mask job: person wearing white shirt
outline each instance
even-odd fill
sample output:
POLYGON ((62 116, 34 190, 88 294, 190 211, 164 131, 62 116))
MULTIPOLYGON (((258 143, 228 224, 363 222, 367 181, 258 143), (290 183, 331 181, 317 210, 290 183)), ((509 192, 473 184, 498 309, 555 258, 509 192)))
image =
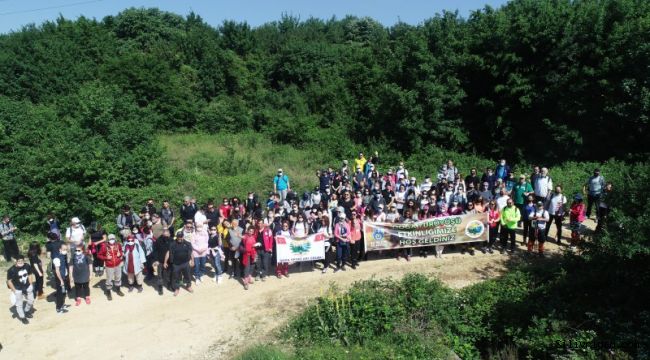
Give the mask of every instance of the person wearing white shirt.
POLYGON ((194 222, 197 226, 198 228, 199 224, 201 225, 206 232, 208 229, 208 221, 203 209, 198 209, 198 210, 195 214, 194 218, 194 222))
POLYGON ((534 211, 529 214, 529 218, 531 221, 530 234, 527 246, 528 254, 532 254, 535 241, 538 241, 538 255, 542 257, 544 256, 544 244, 546 240, 546 230, 550 217, 549 212, 544 209, 543 202, 539 201, 534 211))
POLYGON ((550 215, 550 219, 546 227, 545 231, 545 235, 548 236, 551 224, 555 222, 557 234, 556 235, 557 239, 557 243, 560 244, 561 240, 562 227, 562 223, 565 216, 565 208, 567 203, 567 199, 562 192, 562 187, 558 185, 555 190, 549 198, 547 202, 546 207, 550 215))
POLYGON ((80 219, 77 217, 73 217, 70 223, 70 227, 67 228, 65 236, 67 243, 68 243, 75 247, 83 242, 86 234, 86 229, 81 223, 80 219))
POLYGON ((496 200, 497 206, 499 211, 501 212, 507 206, 507 202, 510 198, 507 194, 506 188, 502 188, 500 191, 500 195, 496 200))
POLYGON ((541 174, 535 178, 534 184, 533 184, 535 196, 537 202, 542 201, 546 201, 552 191, 553 187, 553 183, 551 178, 548 174, 548 169, 544 167, 541 170, 541 174))

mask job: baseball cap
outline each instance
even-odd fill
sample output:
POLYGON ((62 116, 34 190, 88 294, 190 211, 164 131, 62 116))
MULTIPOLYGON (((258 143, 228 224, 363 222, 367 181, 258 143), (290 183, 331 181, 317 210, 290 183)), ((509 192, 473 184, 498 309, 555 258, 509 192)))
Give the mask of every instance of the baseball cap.
POLYGON ((108 240, 116 240, 116 236, 113 234, 109 234, 108 236, 108 240))
POLYGON ((77 224, 81 223, 80 219, 78 217, 74 217, 71 219, 71 223, 76 224, 77 224))

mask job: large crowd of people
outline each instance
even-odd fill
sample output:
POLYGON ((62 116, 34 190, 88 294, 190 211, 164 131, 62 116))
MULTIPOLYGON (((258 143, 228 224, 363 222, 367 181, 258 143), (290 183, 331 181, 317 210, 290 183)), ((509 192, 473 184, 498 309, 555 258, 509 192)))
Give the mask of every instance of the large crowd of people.
MULTIPOLYGON (((581 194, 572 195, 570 204, 561 186, 554 183, 547 168, 534 167, 531 174, 520 173, 518 177, 504 160, 480 174, 475 167, 464 177, 451 159, 433 176, 425 176, 421 183, 400 163, 397 167, 379 171, 380 160, 377 153, 367 158, 360 152, 351 164, 345 159, 338 169, 330 168, 317 171, 318 186, 299 195, 292 189, 289 176, 280 168, 272 180, 273 191, 263 198, 251 191, 246 198, 224 197, 220 203, 209 200, 201 207, 195 198, 186 196, 178 209, 172 208, 170 201, 164 200, 159 208, 152 197, 138 210, 124 204, 115 220, 117 232, 108 234, 98 222, 85 225, 75 216, 64 230, 54 215, 48 216, 46 252, 50 264, 42 265, 40 243, 30 243, 27 259, 19 252, 16 240, 16 229, 9 216, 4 216, 0 228, 6 261, 16 261, 7 274, 7 285, 14 295, 16 315, 26 325, 32 317, 34 298, 43 299, 46 277, 55 289, 56 312, 60 314, 67 313, 66 297, 74 299, 74 305, 91 304, 89 283, 92 277, 105 277, 104 293, 108 300, 134 291, 142 292, 146 283, 162 296, 167 288, 175 297, 182 288, 191 293, 193 288, 210 278, 219 285, 227 278, 238 280, 246 290, 257 280, 264 281, 274 274, 278 279, 289 278, 290 263, 276 263, 276 236, 299 237, 317 233, 324 234, 325 258, 306 265, 316 267, 324 274, 332 267, 335 272, 354 269, 369 256, 364 251, 363 223, 367 221, 380 222, 410 222, 437 217, 485 212, 488 240, 456 246, 461 254, 475 255, 475 251, 511 253, 516 249, 516 230, 520 229, 527 254, 543 256, 545 243, 552 224, 556 226, 556 242, 560 245, 566 216, 571 233, 568 249, 574 249, 580 240, 581 224, 595 209, 600 227, 609 212, 612 183, 606 183, 598 168, 585 184, 586 206, 581 194)), ((381 254, 410 261, 414 249, 421 256, 442 256, 444 246, 400 248, 381 254)))

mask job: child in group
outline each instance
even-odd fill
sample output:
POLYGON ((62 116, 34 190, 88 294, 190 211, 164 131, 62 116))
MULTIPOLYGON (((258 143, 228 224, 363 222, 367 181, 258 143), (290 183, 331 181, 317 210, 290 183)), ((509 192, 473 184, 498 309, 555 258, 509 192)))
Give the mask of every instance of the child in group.
POLYGON ((581 239, 580 236, 582 225, 585 219, 585 205, 582 197, 580 194, 576 194, 570 208, 570 221, 571 237, 571 241, 569 249, 574 252, 576 248, 581 239))
POLYGON ((40 257, 41 251, 41 245, 37 242, 32 242, 29 247, 28 254, 30 264, 33 275, 34 273, 35 280, 33 288, 34 292, 34 297, 38 298, 39 300, 44 299, 44 293, 43 289, 44 281, 44 274, 42 264, 40 257))
POLYGON ((83 298, 88 305, 91 303, 89 285, 90 277, 92 273, 93 261, 89 254, 85 250, 82 243, 76 246, 74 253, 71 254, 69 262, 69 268, 71 287, 74 282, 75 294, 75 306, 79 306, 83 298))

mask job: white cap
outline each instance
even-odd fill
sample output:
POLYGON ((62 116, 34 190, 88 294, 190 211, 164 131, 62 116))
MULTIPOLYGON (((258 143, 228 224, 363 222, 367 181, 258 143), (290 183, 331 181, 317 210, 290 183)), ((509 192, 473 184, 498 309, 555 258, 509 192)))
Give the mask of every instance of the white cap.
POLYGON ((74 217, 71 219, 71 223, 76 224, 77 224, 81 223, 80 219, 78 217, 74 217))
POLYGON ((278 171, 279 172, 283 172, 282 168, 278 168, 277 172, 278 171))

